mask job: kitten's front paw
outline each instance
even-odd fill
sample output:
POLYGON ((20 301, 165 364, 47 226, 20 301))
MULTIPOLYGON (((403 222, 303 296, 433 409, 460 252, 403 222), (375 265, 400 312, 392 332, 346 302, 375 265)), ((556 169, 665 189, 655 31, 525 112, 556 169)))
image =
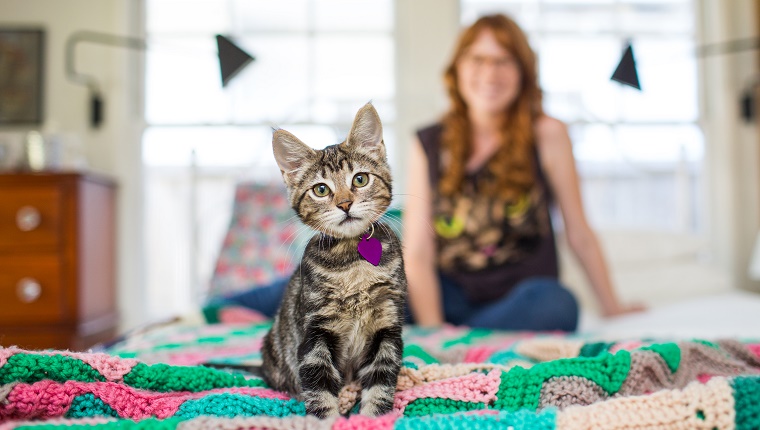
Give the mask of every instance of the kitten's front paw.
POLYGON ((360 414, 365 416, 374 417, 386 414, 392 410, 395 391, 394 388, 376 386, 362 391, 360 414))
POLYGON ((326 391, 318 393, 304 393, 304 399, 307 414, 316 416, 319 418, 326 418, 340 415, 339 414, 339 405, 338 398, 326 391))

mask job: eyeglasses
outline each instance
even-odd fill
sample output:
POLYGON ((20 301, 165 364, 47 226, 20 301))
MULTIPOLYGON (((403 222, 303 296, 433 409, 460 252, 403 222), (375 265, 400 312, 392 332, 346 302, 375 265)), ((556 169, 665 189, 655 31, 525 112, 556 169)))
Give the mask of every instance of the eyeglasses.
POLYGON ((462 65, 473 68, 480 69, 490 66, 499 71, 507 70, 511 68, 517 67, 518 64, 515 58, 511 56, 501 56, 497 57, 474 54, 466 54, 461 57, 460 61, 462 65))

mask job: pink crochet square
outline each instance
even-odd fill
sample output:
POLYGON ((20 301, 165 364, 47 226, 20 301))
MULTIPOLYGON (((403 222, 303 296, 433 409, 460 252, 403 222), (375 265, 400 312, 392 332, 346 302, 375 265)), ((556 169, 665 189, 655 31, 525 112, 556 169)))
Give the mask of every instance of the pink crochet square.
POLYGON ((759 358, 760 358, 760 343, 756 344, 749 344, 748 343, 747 348, 751 351, 759 358))

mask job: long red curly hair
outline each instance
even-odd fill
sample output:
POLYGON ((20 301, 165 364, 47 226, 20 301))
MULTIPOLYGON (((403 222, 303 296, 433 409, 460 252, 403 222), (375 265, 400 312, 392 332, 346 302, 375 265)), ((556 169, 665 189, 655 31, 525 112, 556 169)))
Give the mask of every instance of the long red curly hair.
POLYGON ((461 193, 467 162, 472 152, 472 135, 467 106, 458 88, 457 64, 469 47, 484 30, 490 30, 501 45, 514 56, 521 74, 521 86, 515 101, 504 110, 505 119, 501 132, 502 140, 499 150, 488 163, 487 168, 495 180, 484 185, 483 191, 488 195, 511 200, 529 191, 535 182, 534 149, 534 123, 542 113, 542 93, 538 84, 536 57, 520 27, 511 19, 501 14, 483 16, 462 32, 456 45, 453 57, 444 74, 444 80, 450 102, 450 110, 443 116, 442 154, 446 154, 446 174, 441 176, 438 190, 444 195, 449 196, 461 193))

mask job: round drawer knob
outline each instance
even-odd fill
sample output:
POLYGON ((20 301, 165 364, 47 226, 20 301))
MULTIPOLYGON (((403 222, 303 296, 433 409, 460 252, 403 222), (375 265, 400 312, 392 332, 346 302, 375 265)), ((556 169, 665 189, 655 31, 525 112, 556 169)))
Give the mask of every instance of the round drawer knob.
POLYGON ((17 294, 21 301, 25 303, 31 303, 35 301, 40 297, 42 290, 40 283, 34 279, 30 278, 23 278, 18 282, 17 287, 17 294))
POLYGON ((41 215, 38 209, 34 207, 30 206, 24 206, 17 211, 16 218, 16 223, 18 228, 22 231, 26 232, 31 231, 35 229, 40 225, 41 219, 41 215))

